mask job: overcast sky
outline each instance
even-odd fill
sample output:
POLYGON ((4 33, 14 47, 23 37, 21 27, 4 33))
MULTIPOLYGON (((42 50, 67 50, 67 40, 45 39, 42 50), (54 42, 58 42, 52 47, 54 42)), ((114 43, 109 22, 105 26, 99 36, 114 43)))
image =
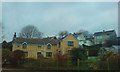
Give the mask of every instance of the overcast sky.
POLYGON ((0 44, 2 40, 2 3, 0 1, 0 44))
POLYGON ((91 33, 92 33, 105 30, 116 30, 117 33, 118 29, 118 3, 116 2, 73 2, 51 2, 13 2, 7 2, 2 4, 2 20, 4 27, 3 33, 5 36, 5 40, 9 41, 12 40, 12 39, 14 32, 17 32, 17 36, 22 28, 27 25, 31 24, 34 25, 39 28, 40 31, 44 33, 45 36, 53 36, 57 34, 58 34, 59 31, 67 30, 70 32, 76 32, 81 29, 86 30, 87 30, 91 33))

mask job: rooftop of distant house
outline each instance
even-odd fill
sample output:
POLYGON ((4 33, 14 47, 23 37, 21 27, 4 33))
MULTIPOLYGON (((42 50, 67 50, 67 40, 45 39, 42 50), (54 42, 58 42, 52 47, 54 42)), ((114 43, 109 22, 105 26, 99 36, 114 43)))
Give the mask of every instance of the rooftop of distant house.
POLYGON ((107 31, 103 30, 102 32, 96 32, 95 31, 94 36, 99 36, 104 34, 105 35, 109 35, 114 33, 115 31, 116 30, 111 30, 107 31))
POLYGON ((60 40, 54 37, 49 37, 45 38, 18 38, 14 39, 14 41, 12 42, 20 44, 24 42, 26 42, 28 44, 42 44, 42 45, 50 43, 54 45, 58 43, 59 43, 60 40))

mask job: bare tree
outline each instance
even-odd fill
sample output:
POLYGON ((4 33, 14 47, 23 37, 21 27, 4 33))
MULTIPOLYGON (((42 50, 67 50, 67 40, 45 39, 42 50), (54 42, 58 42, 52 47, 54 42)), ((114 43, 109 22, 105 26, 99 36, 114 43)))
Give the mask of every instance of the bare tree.
POLYGON ((80 30, 76 33, 81 33, 85 35, 89 34, 89 32, 85 30, 80 30))
POLYGON ((4 26, 2 22, 0 22, 0 40, 1 42, 3 38, 4 39, 5 38, 4 31, 4 26))
POLYGON ((58 33, 59 37, 61 38, 68 34, 69 32, 65 30, 66 31, 62 31, 58 33))
POLYGON ((76 33, 81 33, 85 36, 88 37, 92 37, 92 33, 91 35, 87 30, 80 30, 76 33))
POLYGON ((23 27, 19 35, 20 37, 25 38, 41 38, 43 35, 43 33, 38 30, 37 27, 36 27, 32 25, 28 25, 24 27, 23 27))

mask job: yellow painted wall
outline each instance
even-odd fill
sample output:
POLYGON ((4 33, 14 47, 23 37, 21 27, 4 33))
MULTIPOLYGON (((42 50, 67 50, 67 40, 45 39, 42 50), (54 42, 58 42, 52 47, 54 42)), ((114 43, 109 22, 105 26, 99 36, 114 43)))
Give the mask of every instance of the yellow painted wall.
POLYGON ((25 52, 28 52, 28 57, 26 58, 33 58, 37 59, 37 52, 41 52, 45 58, 46 56, 46 52, 52 52, 52 57, 54 57, 58 51, 61 51, 62 54, 66 54, 68 51, 69 50, 73 48, 78 48, 79 47, 78 40, 71 35, 68 36, 61 41, 60 44, 61 45, 59 48, 59 45, 54 46, 56 45, 52 45, 52 48, 51 49, 47 49, 47 45, 42 45, 42 47, 38 47, 38 44, 28 44, 26 49, 22 48, 22 44, 19 44, 13 43, 13 50, 12 48, 13 51, 17 50, 21 50, 25 52), (73 41, 74 42, 74 46, 68 46, 67 42, 69 41, 73 41))
POLYGON ((52 58, 54 56, 57 50, 57 46, 52 46, 52 48, 51 49, 47 49, 47 45, 42 45, 42 47, 38 47, 38 45, 36 44, 29 44, 28 43, 27 48, 22 48, 22 44, 16 44, 14 42, 12 51, 19 50, 21 50, 25 52, 28 52, 28 58, 35 58, 36 60, 37 56, 37 52, 42 52, 44 57, 46 57, 46 52, 52 52, 52 58), (17 46, 19 45, 19 47, 17 46))
POLYGON ((71 50, 73 48, 78 48, 79 47, 79 43, 77 39, 71 35, 67 36, 69 37, 64 38, 61 42, 61 48, 62 54, 64 54, 68 53, 68 50, 71 50), (74 42, 74 46, 68 46, 68 41, 73 41, 74 42))

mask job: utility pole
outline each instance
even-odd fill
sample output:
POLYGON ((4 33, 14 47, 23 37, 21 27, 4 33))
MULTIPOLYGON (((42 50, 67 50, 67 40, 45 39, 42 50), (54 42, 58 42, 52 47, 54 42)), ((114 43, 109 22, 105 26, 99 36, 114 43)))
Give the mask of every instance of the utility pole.
POLYGON ((107 66, 108 64, 107 68, 108 66, 108 72, 109 70, 109 61, 107 57, 107 66))

